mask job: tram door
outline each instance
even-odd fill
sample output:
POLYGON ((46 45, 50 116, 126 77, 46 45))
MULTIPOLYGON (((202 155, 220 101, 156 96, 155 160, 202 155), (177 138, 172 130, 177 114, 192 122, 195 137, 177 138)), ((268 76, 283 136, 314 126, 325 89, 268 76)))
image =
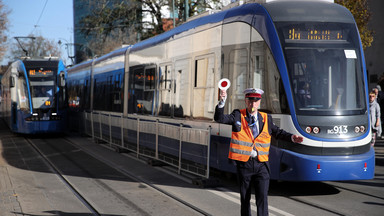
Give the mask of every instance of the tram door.
POLYGON ((175 69, 174 78, 175 82, 174 89, 174 98, 173 102, 174 108, 174 116, 177 117, 183 117, 190 116, 191 110, 191 90, 190 85, 191 87, 190 77, 191 73, 190 72, 190 59, 184 59, 180 60, 176 60, 175 65, 175 69))

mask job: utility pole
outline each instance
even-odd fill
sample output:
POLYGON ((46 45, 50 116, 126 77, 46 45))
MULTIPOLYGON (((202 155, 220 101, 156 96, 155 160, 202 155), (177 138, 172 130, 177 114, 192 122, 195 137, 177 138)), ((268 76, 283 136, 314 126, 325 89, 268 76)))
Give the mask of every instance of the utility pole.
POLYGON ((175 5, 174 1, 176 0, 172 0, 172 11, 173 23, 173 27, 174 29, 176 25, 175 20, 175 5))
POLYGON ((188 0, 185 0, 185 20, 186 22, 189 17, 189 9, 188 0))

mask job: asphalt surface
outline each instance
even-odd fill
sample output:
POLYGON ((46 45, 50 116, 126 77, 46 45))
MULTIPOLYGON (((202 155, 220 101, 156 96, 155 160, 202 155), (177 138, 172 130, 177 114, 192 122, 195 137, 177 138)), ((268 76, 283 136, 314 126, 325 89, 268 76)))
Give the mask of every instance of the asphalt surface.
MULTIPOLYGON (((28 137, 29 143, 24 137, 10 133, 0 120, 0 216, 17 215, 81 215, 92 215, 91 211, 81 203, 74 193, 57 177, 56 172, 42 158, 31 145, 32 142, 56 167, 92 205, 96 207, 101 215, 239 215, 240 210, 238 189, 235 176, 221 173, 214 173, 221 183, 218 187, 208 188, 202 188, 192 183, 194 179, 190 176, 180 176, 169 166, 151 166, 144 160, 131 153, 117 153, 106 145, 95 144, 91 138, 73 134, 63 137, 50 136, 43 139, 39 137, 28 137)), ((384 140, 379 139, 375 145, 376 159, 375 178, 371 180, 340 182, 271 182, 269 197, 269 203, 270 215, 381 215, 384 210, 384 140)), ((252 202, 253 216, 256 214, 253 196, 252 202)))

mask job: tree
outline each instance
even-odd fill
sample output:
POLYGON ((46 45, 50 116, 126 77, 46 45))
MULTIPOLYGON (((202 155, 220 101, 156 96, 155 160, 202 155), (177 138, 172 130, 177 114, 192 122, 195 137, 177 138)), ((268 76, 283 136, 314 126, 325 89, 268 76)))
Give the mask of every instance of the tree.
MULTIPOLYGON (((141 9, 139 1, 102 0, 100 1, 89 1, 90 13, 80 20, 80 30, 87 40, 87 44, 83 44, 95 53, 92 53, 97 56, 100 56, 117 48, 124 44, 131 44, 135 42, 137 37, 136 34, 141 31, 139 22, 141 19, 141 9)), ((85 59, 80 58, 80 61, 85 59)), ((77 49, 77 55, 79 50, 77 49)))
MULTIPOLYGON (((164 32, 165 30, 164 25, 165 17, 161 12, 172 7, 172 0, 165 1, 163 0, 144 0, 122 1, 104 0, 95 2, 89 6, 93 8, 90 14, 82 18, 80 22, 80 28, 82 33, 89 38, 88 45, 92 50, 96 50, 95 54, 99 55, 103 54, 112 47, 116 48, 120 45, 125 44, 132 44, 136 42, 164 32), (143 17, 149 18, 151 19, 143 19, 143 17), (99 45, 103 43, 103 47, 99 45), (103 48, 108 47, 107 50, 103 48)), ((220 0, 188 0, 189 10, 189 16, 197 14, 206 10, 206 8, 213 9, 217 9, 222 7, 220 0)), ((175 9, 181 17, 183 13, 185 0, 174 0, 175 4, 175 9)), ((179 19, 178 24, 184 21, 186 19, 179 19)))
POLYGON ((21 39, 19 39, 20 43, 14 42, 13 42, 11 46, 9 59, 14 60, 18 59, 22 57, 26 56, 26 53, 22 50, 24 49, 28 51, 28 56, 33 57, 40 57, 53 56, 60 57, 61 55, 60 49, 57 43, 53 40, 48 40, 41 36, 37 36, 29 35, 28 37, 21 39), (23 46, 23 48, 20 47, 20 44, 23 46), (36 39, 31 39, 34 38, 36 39))
MULTIPOLYGON (((224 7, 223 3, 219 0, 209 0, 211 1, 203 0, 188 0, 188 17, 194 16, 199 14, 208 10, 220 10, 224 7)), ((179 24, 185 21, 186 21, 185 12, 186 14, 185 1, 186 0, 174 0, 175 4, 175 7, 178 11, 179 22, 176 24, 179 24)), ((170 6, 172 1, 173 0, 170 0, 170 6)))
POLYGON ((373 35, 374 35, 374 31, 369 29, 368 27, 368 23, 371 17, 371 13, 368 7, 367 0, 335 0, 335 2, 345 7, 350 10, 350 11, 354 17, 355 20, 359 31, 362 43, 364 49, 371 46, 372 43, 374 38, 373 35))
POLYGON ((6 32, 8 31, 8 26, 9 22, 7 17, 10 12, 5 6, 2 0, 0 0, 0 59, 2 59, 5 54, 7 47, 6 40, 7 42, 7 36, 6 32))
POLYGON ((139 18, 140 17, 137 12, 137 5, 134 1, 129 3, 126 1, 110 1, 102 0, 104 1, 90 2, 89 8, 92 8, 91 13, 80 20, 81 27, 81 31, 84 35, 92 37, 93 36, 98 36, 104 42, 106 41, 108 36, 117 30, 124 32, 134 26, 139 18))
POLYGON ((149 16, 155 19, 154 20, 146 21, 142 21, 142 26, 144 26, 141 37, 141 39, 145 39, 164 32, 163 25, 163 18, 164 16, 162 14, 161 9, 167 6, 168 2, 167 1, 157 0, 143 0, 142 3, 142 7, 143 17, 148 16, 149 16))
MULTIPOLYGON (((186 18, 185 14, 186 12, 186 8, 185 4, 186 0, 170 0, 166 1, 158 0, 142 0, 143 6, 142 12, 147 13, 148 16, 153 16, 154 20, 150 22, 146 21, 142 22, 144 26, 148 26, 144 30, 142 37, 142 40, 164 32, 168 28, 164 28, 164 14, 163 16, 162 11, 166 6, 170 12, 173 10, 177 13, 178 17, 175 24, 178 25, 185 22, 186 18), (175 8, 173 9, 173 3, 175 8)), ((188 17, 199 14, 208 10, 213 10, 222 9, 223 5, 220 0, 187 0, 188 4, 188 17)))

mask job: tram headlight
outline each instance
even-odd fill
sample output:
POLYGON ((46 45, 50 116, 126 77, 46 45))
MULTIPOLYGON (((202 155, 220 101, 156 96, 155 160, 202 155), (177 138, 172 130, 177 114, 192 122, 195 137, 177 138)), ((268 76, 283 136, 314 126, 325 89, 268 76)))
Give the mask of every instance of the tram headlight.
POLYGON ((360 133, 358 132, 364 133, 366 129, 365 126, 355 126, 355 133, 360 133))
POLYGON ((311 133, 317 134, 320 133, 320 128, 318 127, 313 127, 307 126, 305 129, 306 132, 310 134, 311 133))

